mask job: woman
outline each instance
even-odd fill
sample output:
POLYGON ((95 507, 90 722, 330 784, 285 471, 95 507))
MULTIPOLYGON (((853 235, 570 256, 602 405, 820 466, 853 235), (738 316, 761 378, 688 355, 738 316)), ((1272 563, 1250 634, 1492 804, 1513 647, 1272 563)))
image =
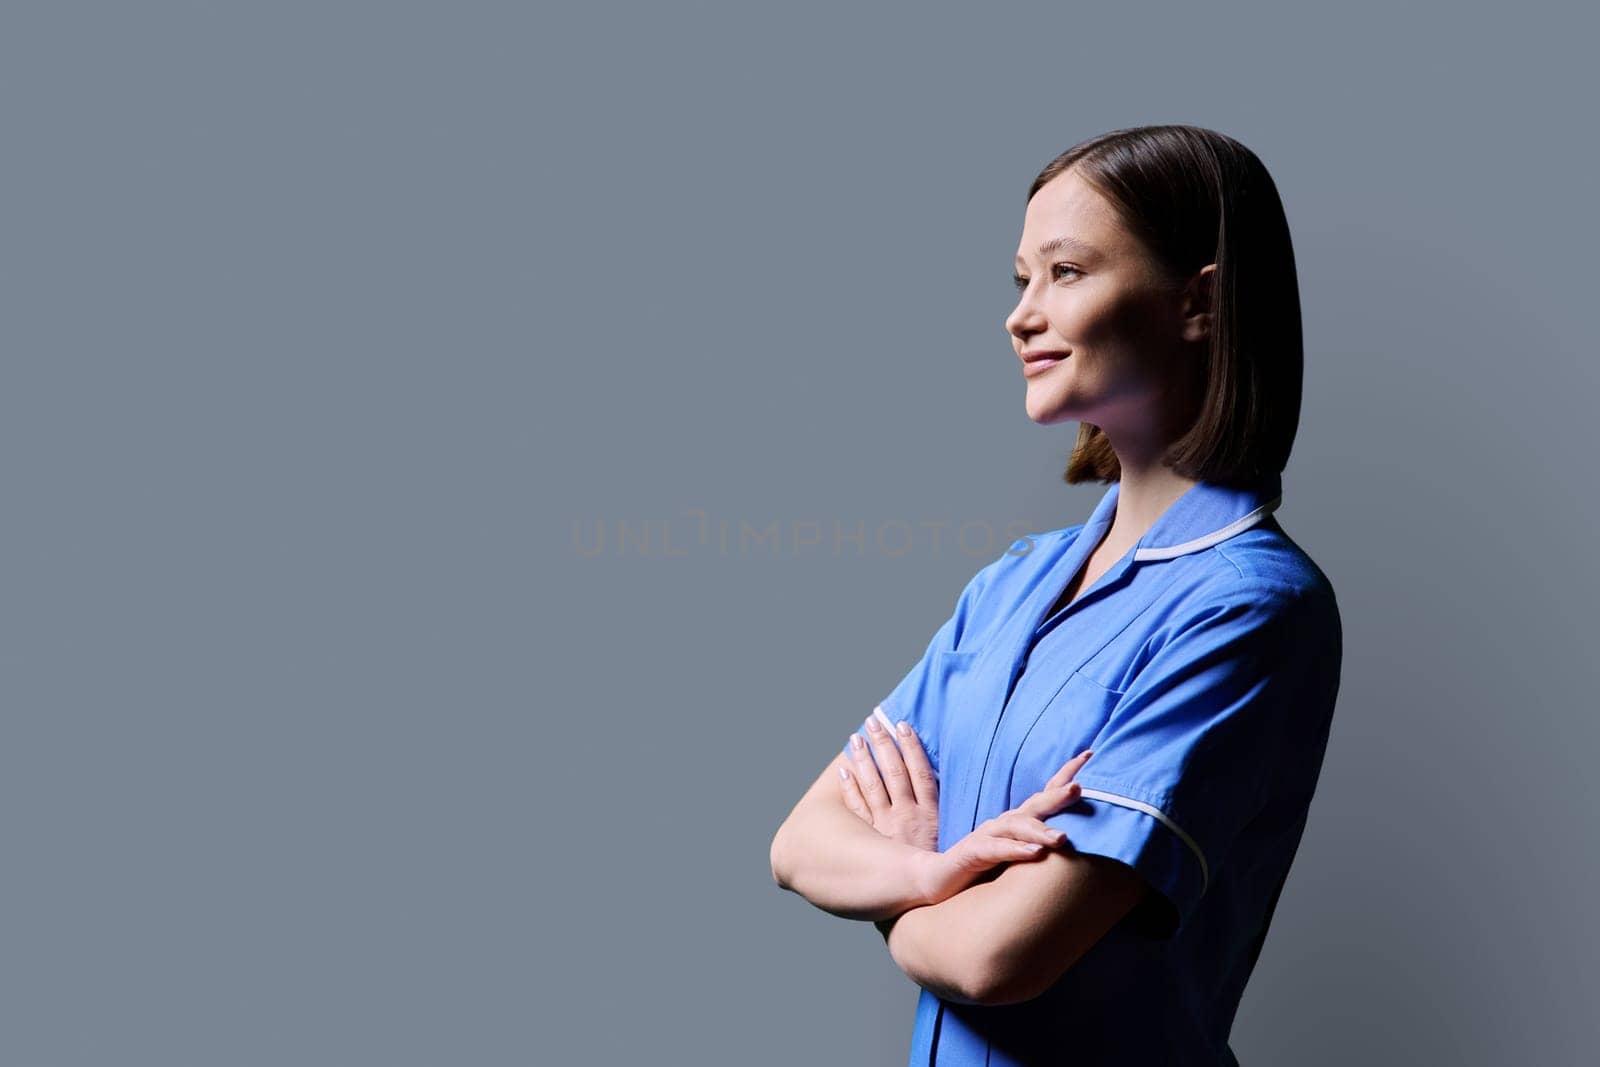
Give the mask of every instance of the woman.
POLYGON ((1075 146, 1047 165, 1030 187, 1015 273, 1020 299, 1005 323, 1026 384, 1026 414, 1042 426, 1076 420, 1079 434, 1063 479, 1111 483, 1086 523, 1024 538, 976 574, 919 662, 877 708, 796 807, 772 842, 774 879, 832 914, 876 921, 897 964, 921 986, 911 1064, 1236 1064, 1226 1038, 1302 834, 1325 748, 1339 679, 1343 631, 1329 580, 1273 519, 1298 419, 1303 361, 1293 249, 1276 187, 1256 155, 1227 136, 1187 126, 1153 126, 1112 132, 1075 146))

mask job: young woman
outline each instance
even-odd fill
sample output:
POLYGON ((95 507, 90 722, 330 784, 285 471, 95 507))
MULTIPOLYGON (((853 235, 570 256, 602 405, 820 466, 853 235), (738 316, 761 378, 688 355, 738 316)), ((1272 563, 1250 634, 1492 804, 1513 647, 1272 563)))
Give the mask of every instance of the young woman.
POLYGON ((1226 1039, 1301 837, 1323 758, 1339 681, 1343 630, 1329 580, 1273 517, 1298 421, 1302 373, 1299 302, 1291 242, 1277 189, 1257 156, 1236 141, 1204 128, 1155 126, 1115 131, 1074 146, 1049 164, 1030 186, 1015 271, 1020 300, 1005 322, 1026 388, 1026 414, 1038 424, 1079 423, 1065 481, 1110 483, 1086 523, 1023 538, 973 576, 918 663, 872 713, 780 827, 770 850, 775 881, 836 916, 877 921, 894 961, 921 986, 911 1064, 1236 1064, 1226 1039))

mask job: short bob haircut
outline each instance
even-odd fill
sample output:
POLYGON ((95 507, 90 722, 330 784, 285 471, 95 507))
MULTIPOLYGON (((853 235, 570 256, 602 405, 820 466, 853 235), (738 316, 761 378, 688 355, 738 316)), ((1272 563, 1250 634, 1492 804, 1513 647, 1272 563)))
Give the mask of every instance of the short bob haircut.
MULTIPOLYGON (((1179 125, 1154 125, 1112 131, 1077 144, 1050 162, 1031 183, 1028 201, 1048 182, 1070 168, 1108 200, 1120 219, 1175 282, 1184 283, 1208 263, 1217 265, 1212 286, 1212 323, 1204 385, 1194 423, 1164 453, 1165 463, 1186 478, 1239 485, 1285 469, 1298 426, 1303 376, 1303 341, 1296 269, 1286 217, 1275 185, 1258 156, 1234 139, 1208 129, 1179 125)), ((1120 480, 1120 464, 1102 429, 1080 422, 1078 438, 1062 478, 1068 483, 1120 480)))

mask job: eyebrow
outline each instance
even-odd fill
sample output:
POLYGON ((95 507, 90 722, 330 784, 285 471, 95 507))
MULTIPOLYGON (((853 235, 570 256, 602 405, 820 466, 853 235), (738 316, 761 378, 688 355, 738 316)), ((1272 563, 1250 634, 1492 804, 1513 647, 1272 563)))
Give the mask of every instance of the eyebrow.
MULTIPOLYGON (((1056 252, 1065 251, 1087 256, 1099 256, 1098 250, 1088 243, 1069 236, 1060 236, 1047 241, 1041 244, 1036 253, 1039 258, 1043 259, 1056 252)), ((1019 254, 1016 258, 1017 263, 1022 263, 1022 258, 1019 254)))

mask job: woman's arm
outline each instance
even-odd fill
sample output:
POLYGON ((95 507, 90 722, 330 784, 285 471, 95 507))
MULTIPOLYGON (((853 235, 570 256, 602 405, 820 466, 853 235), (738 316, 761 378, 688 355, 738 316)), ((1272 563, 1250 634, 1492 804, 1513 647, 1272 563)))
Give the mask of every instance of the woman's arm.
POLYGON ((1040 791, 1013 810, 984 822, 946 851, 938 852, 938 779, 915 733, 899 723, 898 740, 877 720, 868 720, 866 744, 853 734, 849 757, 841 752, 816 780, 775 836, 769 855, 774 881, 834 915, 876 921, 886 940, 890 929, 883 923, 911 909, 945 900, 980 880, 997 876, 997 865, 1038 858, 1045 850, 1065 844, 1065 834, 1046 825, 1041 818, 1076 802, 1081 791, 1073 778, 1093 752, 1086 750, 1067 762, 1040 791))
MULTIPOLYGON (((979 883, 930 894, 937 901, 875 923, 896 963, 917 984, 946 1000, 970 1004, 1008 1003, 1029 999, 1048 986, 1128 910, 1127 893, 1137 899, 1144 891, 1142 880, 1131 868, 1103 856, 1054 852, 1043 856, 1009 856, 1006 866, 981 873, 979 883)), ((1066 835, 1041 820, 1074 805, 1082 793, 1074 778, 1094 752, 1086 749, 1062 766, 1041 790, 1010 811, 979 826, 951 850, 958 853, 985 835, 1004 835, 1023 841, 1044 829, 1051 845, 1065 844, 1066 835)), ((858 764, 857 772, 866 783, 864 789, 841 788, 846 807, 862 821, 895 827, 895 836, 918 831, 897 785, 884 790, 871 769, 858 764)), ((898 783, 904 777, 920 780, 926 765, 914 738, 904 749, 904 761, 885 750, 886 779, 898 783)))
POLYGON ((1131 867, 1099 855, 1051 851, 1039 862, 1013 863, 992 880, 977 884, 939 903, 911 909, 889 923, 878 924, 894 961, 914 982, 945 999, 974 1004, 995 1005, 1017 1003, 1040 995, 1140 901, 1149 888, 1131 867))
POLYGON ((921 865, 934 854, 885 836, 848 809, 841 796, 839 773, 848 763, 842 752, 828 765, 775 834, 771 847, 771 872, 778 885, 796 893, 823 910, 842 917, 863 920, 887 919, 930 902, 922 886, 921 865))

